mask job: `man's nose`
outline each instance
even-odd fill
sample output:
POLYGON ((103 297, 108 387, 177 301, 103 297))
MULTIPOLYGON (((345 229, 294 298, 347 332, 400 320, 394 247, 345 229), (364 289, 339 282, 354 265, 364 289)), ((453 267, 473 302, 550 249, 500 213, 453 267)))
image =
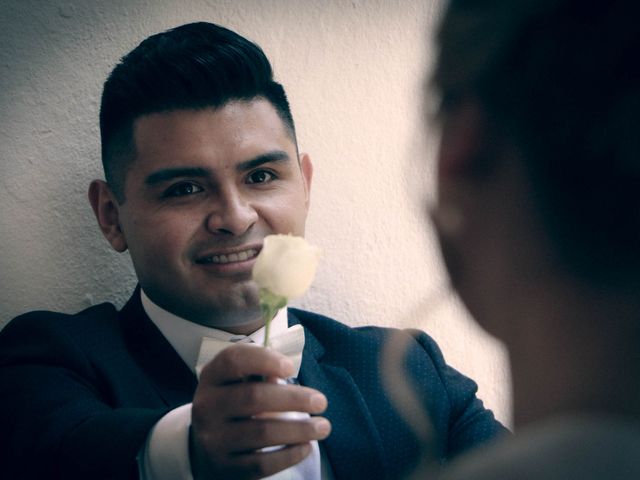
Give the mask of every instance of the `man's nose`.
POLYGON ((221 191, 213 207, 209 213, 206 220, 206 226, 207 230, 214 234, 232 235, 239 236, 245 233, 255 224, 258 219, 258 214, 251 202, 247 199, 236 189, 229 189, 225 191, 221 191))

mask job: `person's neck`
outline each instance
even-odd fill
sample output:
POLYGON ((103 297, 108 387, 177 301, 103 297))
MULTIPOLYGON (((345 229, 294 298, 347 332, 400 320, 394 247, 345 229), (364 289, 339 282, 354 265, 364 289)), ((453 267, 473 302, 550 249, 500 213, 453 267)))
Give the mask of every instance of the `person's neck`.
POLYGON ((236 335, 250 335, 257 331, 265 325, 264 320, 260 319, 253 322, 240 325, 235 325, 222 327, 216 326, 212 327, 236 335))
POLYGON ((186 321, 203 326, 217 329, 235 335, 249 335, 262 328, 265 324, 260 307, 239 309, 233 310, 217 310, 209 309, 205 312, 187 308, 183 305, 170 305, 160 301, 156 301, 148 295, 147 291, 141 290, 141 294, 143 293, 156 307, 161 309, 186 321))
POLYGON ((266 325, 262 316, 249 315, 250 312, 228 312, 223 314, 217 314, 216 316, 207 318, 195 316, 191 318, 186 318, 191 322, 221 330, 236 335, 249 335, 266 325))
POLYGON ((522 309, 523 317, 518 320, 522 327, 515 338, 510 339, 509 347, 514 389, 514 422, 517 427, 554 415, 578 413, 630 415, 640 419, 640 351, 637 344, 640 339, 640 309, 628 302, 617 303, 598 299, 585 300, 565 292, 565 296, 557 295, 522 309))

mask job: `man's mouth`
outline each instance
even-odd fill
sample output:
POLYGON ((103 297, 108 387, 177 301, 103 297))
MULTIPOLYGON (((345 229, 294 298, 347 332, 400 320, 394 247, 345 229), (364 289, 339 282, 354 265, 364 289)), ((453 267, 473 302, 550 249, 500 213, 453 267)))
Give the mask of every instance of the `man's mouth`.
POLYGON ((199 258, 195 263, 204 264, 227 264, 241 262, 252 259, 257 256, 259 250, 254 248, 249 249, 231 253, 223 254, 217 254, 205 257, 199 258))

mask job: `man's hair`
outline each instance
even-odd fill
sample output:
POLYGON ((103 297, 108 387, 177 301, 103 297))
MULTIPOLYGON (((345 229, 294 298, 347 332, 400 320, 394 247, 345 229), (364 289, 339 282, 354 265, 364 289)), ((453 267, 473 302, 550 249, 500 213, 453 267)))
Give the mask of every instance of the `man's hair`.
POLYGON ((640 277, 640 54, 639 2, 633 0, 613 0, 602 2, 586 0, 452 0, 441 26, 438 38, 440 50, 433 81, 440 95, 441 112, 446 113, 466 98, 476 99, 485 113, 493 139, 506 138, 520 151, 534 183, 539 207, 560 256, 573 271, 604 283, 616 283, 640 277))
POLYGON ((111 73, 105 83, 101 100, 100 123, 103 167, 106 179, 119 202, 123 202, 126 173, 136 154, 133 132, 134 120, 144 115, 181 109, 219 108, 231 101, 264 98, 272 104, 295 143, 295 127, 284 88, 274 80, 270 62, 259 46, 228 29, 211 23, 199 22, 184 25, 150 36, 124 57, 111 73))

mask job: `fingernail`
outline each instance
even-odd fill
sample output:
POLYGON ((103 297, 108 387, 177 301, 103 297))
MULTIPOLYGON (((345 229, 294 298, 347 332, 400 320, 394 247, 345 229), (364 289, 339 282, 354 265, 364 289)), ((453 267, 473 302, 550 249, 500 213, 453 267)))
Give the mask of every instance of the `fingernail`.
POLYGON ((314 429, 317 434, 323 437, 327 436, 331 430, 331 425, 329 421, 323 418, 314 418, 314 429))
POLYGON ((327 399, 322 393, 316 393, 311 396, 310 401, 311 408, 316 412, 322 411, 326 408, 327 404, 327 399))

